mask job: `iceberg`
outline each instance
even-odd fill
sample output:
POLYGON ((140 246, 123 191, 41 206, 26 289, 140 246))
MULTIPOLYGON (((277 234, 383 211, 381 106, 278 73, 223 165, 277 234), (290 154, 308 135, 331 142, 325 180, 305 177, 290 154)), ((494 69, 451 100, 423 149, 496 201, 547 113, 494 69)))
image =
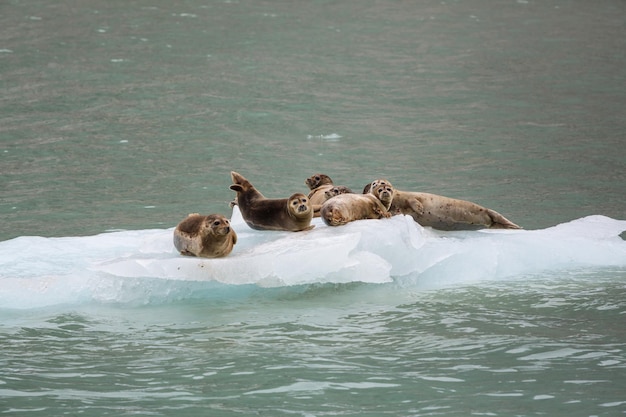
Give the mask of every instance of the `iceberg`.
POLYGON ((626 221, 595 215, 539 230, 491 230, 444 232, 422 227, 409 216, 397 216, 387 219, 356 221, 340 227, 328 227, 318 218, 313 219, 314 229, 302 232, 257 231, 247 227, 238 209, 234 206, 230 222, 238 235, 238 242, 231 254, 224 258, 210 259, 181 256, 174 247, 172 240, 174 228, 110 232, 92 236, 51 238, 23 236, 0 243, 0 308, 27 308, 67 303, 102 302, 151 302, 152 298, 160 299, 192 297, 195 291, 208 291, 212 288, 268 288, 323 284, 344 284, 356 282, 371 284, 393 283, 418 289, 427 289, 492 280, 502 280, 555 271, 587 268, 626 267, 626 242, 619 236, 626 228, 626 221))

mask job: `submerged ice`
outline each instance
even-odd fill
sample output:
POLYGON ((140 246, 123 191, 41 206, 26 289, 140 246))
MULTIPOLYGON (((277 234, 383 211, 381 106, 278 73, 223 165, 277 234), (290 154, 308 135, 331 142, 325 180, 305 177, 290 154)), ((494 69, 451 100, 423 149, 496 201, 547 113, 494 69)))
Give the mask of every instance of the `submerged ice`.
POLYGON ((304 232, 275 232, 251 230, 235 206, 230 222, 240 238, 230 256, 218 259, 184 257, 177 253, 172 242, 173 229, 123 231, 84 237, 45 238, 39 237, 21 237, 0 243, 0 308, 25 308, 76 302, 146 302, 158 286, 153 282, 167 283, 162 292, 169 293, 172 288, 194 290, 193 282, 206 282, 229 286, 277 287, 312 284, 361 282, 381 284, 391 282, 423 289, 490 280, 499 280, 558 270, 573 270, 583 268, 626 266, 626 242, 618 235, 626 229, 626 221, 600 216, 590 216, 543 230, 491 230, 456 232, 442 232, 420 226, 407 216, 395 216, 389 219, 357 221, 341 227, 330 227, 314 218, 315 229, 304 232))

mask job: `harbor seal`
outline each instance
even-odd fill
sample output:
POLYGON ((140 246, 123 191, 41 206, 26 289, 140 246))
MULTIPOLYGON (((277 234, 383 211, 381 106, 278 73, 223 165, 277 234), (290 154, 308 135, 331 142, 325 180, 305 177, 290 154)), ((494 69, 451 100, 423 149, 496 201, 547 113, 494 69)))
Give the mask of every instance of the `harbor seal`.
POLYGON ((379 198, 385 204, 389 203, 389 210, 393 215, 402 214, 410 215, 416 222, 423 226, 429 226, 435 229, 447 231, 460 230, 475 230, 487 228, 496 229, 520 229, 522 228, 494 210, 489 209, 469 201, 456 199, 434 194, 418 192, 408 192, 395 189, 389 181, 383 179, 374 181, 364 189, 375 195, 380 194, 379 198), (389 200, 389 191, 393 194, 389 200))
POLYGON ((345 194, 340 194, 329 199, 323 204, 320 210, 320 216, 326 225, 333 226, 337 226, 344 225, 352 221, 366 219, 378 219, 391 217, 391 215, 382 204, 379 199, 372 194, 361 194, 347 193, 345 194))
POLYGON ((266 199, 244 176, 232 170, 231 175, 233 183, 229 188, 237 192, 236 201, 244 220, 252 229, 261 230, 302 231, 311 229, 315 226, 310 224, 313 216, 313 209, 307 196, 301 193, 295 193, 288 198, 278 199, 266 199))
POLYGON ((192 213, 179 223, 174 231, 173 239, 174 245, 179 252, 183 255, 210 258, 217 258, 227 256, 232 250, 237 241, 237 236, 234 230, 230 227, 230 223, 228 219, 220 214, 202 215, 196 213, 192 213))
POLYGON ((334 187, 332 179, 328 175, 322 174, 315 174, 305 180, 305 183, 310 190, 308 197, 311 202, 311 205, 315 206, 323 204, 326 199, 325 192, 330 189, 334 187))
POLYGON ((390 209, 393 199, 395 190, 389 181, 385 180, 375 180, 371 185, 369 192, 379 199, 383 205, 388 210, 390 209))

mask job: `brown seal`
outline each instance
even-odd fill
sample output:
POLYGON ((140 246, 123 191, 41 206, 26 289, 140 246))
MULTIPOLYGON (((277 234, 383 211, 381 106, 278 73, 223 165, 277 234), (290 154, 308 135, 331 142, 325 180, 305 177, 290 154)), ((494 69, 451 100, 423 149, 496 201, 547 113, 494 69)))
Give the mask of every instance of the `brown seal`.
POLYGON ((196 213, 192 213, 179 223, 174 231, 173 241, 176 248, 182 255, 210 258, 224 257, 230 253, 237 241, 237 236, 234 230, 230 226, 229 220, 225 217, 219 214, 203 215, 196 213))
POLYGON ((315 174, 305 180, 305 183, 310 190, 308 197, 311 202, 311 206, 317 206, 323 204, 326 199, 325 192, 330 189, 334 187, 332 179, 328 175, 322 174, 315 174))
POLYGON ((496 229, 521 229, 521 227, 512 222, 496 211, 486 208, 472 202, 428 193, 402 191, 394 189, 390 182, 384 179, 372 181, 370 187, 366 186, 364 191, 369 188, 369 192, 379 197, 384 204, 389 204, 389 211, 393 214, 403 214, 410 215, 418 223, 423 226, 429 226, 436 229, 448 231, 457 230, 475 230, 487 228, 496 229))
POLYGON ((344 194, 340 194, 329 199, 323 204, 320 210, 320 216, 325 223, 330 226, 335 226, 344 225, 352 221, 366 219, 374 219, 387 218, 391 216, 379 199, 372 194, 361 194, 348 193, 344 194))
POLYGON ((245 222, 252 228, 258 230, 270 230, 301 231, 311 229, 315 226, 310 224, 313 216, 313 211, 308 197, 301 193, 295 193, 288 198, 278 199, 267 199, 243 176, 232 170, 231 177, 234 184, 229 188, 237 192, 236 201, 245 222))

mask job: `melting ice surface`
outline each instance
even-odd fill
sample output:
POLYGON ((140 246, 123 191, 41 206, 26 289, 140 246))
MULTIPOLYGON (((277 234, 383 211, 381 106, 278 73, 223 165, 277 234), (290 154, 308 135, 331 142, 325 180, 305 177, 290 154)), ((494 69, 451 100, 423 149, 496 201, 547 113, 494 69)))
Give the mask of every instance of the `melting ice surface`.
POLYGON ((83 237, 44 238, 40 237, 20 237, 0 243, 0 308, 33 308, 59 304, 93 302, 147 303, 154 298, 183 297, 190 296, 199 289, 212 292, 216 289, 275 287, 315 284, 360 282, 381 284, 391 282, 419 289, 426 289, 491 280, 502 280, 554 271, 626 266, 626 242, 619 236, 626 228, 626 221, 596 215, 583 218, 542 230, 490 230, 459 232, 443 232, 421 227, 408 216, 395 216, 389 219, 357 221, 341 227, 328 227, 319 219, 314 219, 315 228, 305 232, 256 231, 248 227, 235 206, 230 222, 238 234, 238 243, 228 257, 217 259, 186 257, 177 254, 172 242, 173 229, 122 231, 83 237))

